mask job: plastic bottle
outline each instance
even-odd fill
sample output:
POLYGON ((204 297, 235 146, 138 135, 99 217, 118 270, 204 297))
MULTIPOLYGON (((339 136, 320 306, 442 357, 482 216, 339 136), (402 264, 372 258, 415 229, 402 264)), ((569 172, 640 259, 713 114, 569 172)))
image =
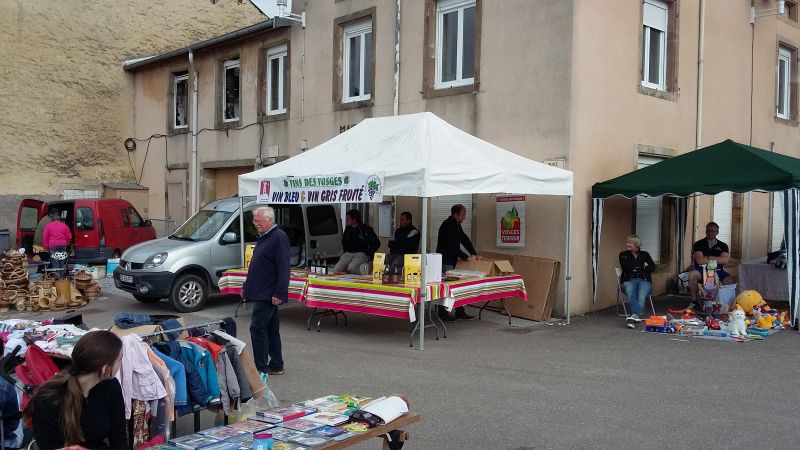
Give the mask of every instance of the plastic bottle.
POLYGON ((258 433, 253 435, 253 450, 273 450, 273 438, 271 434, 267 433, 258 433))
POLYGON ((328 254, 324 253, 322 255, 322 273, 327 276, 328 272, 327 255, 328 254))

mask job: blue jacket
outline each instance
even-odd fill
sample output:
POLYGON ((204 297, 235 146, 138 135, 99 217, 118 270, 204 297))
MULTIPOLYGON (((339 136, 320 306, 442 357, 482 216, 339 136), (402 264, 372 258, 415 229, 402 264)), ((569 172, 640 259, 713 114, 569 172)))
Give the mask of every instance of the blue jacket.
POLYGON ((152 350, 158 357, 164 361, 175 383, 175 396, 174 401, 176 408, 189 407, 188 398, 186 374, 183 364, 172 358, 162 353, 154 347, 152 350))
POLYGON ((195 361, 198 372, 203 383, 209 395, 209 401, 220 401, 220 388, 218 382, 216 369, 210 352, 195 344, 190 342, 180 342, 182 352, 188 357, 195 361))
POLYGON ((195 405, 205 407, 211 398, 200 375, 198 368, 193 360, 186 355, 177 340, 168 342, 157 342, 153 344, 153 348, 159 350, 180 363, 184 366, 186 378, 188 398, 191 404, 182 408, 178 408, 178 414, 183 415, 191 412, 191 406, 195 405))
POLYGON ((250 264, 247 278, 243 286, 243 297, 248 301, 271 301, 273 297, 279 298, 283 304, 288 301, 288 291, 290 272, 289 245, 288 237, 284 231, 275 226, 261 236, 256 244, 250 264))

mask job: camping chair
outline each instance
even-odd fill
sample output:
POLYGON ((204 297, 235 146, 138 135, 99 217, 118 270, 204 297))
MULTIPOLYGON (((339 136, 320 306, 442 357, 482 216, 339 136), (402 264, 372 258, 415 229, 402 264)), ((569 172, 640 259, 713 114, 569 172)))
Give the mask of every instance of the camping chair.
MULTIPOLYGON (((622 287, 621 279, 622 271, 621 267, 617 266, 615 268, 615 277, 616 275, 618 289, 617 290, 617 297, 616 312, 618 316, 628 317, 628 313, 626 305, 627 301, 627 297, 622 287), (623 314, 619 314, 620 306, 622 306, 623 314)), ((653 301, 651 293, 650 295, 649 293, 648 298, 651 308, 653 315, 657 315, 656 314, 653 301)))

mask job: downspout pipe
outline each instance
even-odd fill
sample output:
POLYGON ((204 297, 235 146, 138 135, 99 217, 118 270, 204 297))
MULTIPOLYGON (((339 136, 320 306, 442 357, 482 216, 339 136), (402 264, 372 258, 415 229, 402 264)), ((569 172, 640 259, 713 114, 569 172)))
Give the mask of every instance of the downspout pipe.
MULTIPOLYGON (((698 69, 697 75, 696 119, 696 150, 702 147, 702 127, 703 105, 704 58, 705 21, 706 7, 706 0, 700 0, 699 5, 698 69)), ((694 200, 694 223, 693 242, 698 240, 700 232, 700 195, 695 195, 694 200)))
POLYGON ((191 145, 190 178, 190 199, 191 211, 190 215, 195 213, 198 209, 198 168, 197 145, 198 87, 198 75, 194 63, 193 50, 190 46, 188 53, 190 69, 192 80, 191 126, 191 145))
POLYGON ((399 115, 399 92, 400 70, 400 44, 401 22, 401 6, 402 0, 396 0, 395 36, 394 60, 393 93, 393 115, 395 116, 399 115))

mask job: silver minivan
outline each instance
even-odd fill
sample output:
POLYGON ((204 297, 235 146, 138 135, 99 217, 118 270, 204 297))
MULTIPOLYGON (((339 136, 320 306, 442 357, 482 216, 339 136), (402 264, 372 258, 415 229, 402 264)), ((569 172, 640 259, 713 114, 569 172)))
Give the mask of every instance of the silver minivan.
MULTIPOLYGON (((214 201, 204 206, 169 237, 149 241, 131 247, 122 254, 120 262, 113 275, 115 287, 131 293, 141 303, 155 303, 166 297, 179 312, 193 312, 202 309, 210 293, 218 292, 219 278, 225 270, 241 267, 241 258, 239 212, 240 198, 234 197, 214 201)), ((342 255, 341 235, 342 229, 337 205, 318 204, 312 205, 270 205, 275 209, 276 223, 289 236, 291 265, 304 267, 313 255, 324 255, 332 262, 342 255)), ((255 243, 259 236, 252 222, 253 210, 261 205, 256 203, 253 197, 245 197, 244 216, 244 231, 245 243, 255 243)))

